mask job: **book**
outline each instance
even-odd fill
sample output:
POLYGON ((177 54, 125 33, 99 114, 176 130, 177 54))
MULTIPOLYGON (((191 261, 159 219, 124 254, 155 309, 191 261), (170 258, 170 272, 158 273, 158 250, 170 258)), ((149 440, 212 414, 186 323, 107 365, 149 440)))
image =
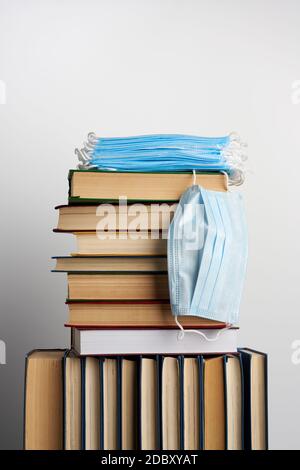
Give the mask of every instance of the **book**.
POLYGON ((241 348, 240 350, 243 368, 245 403, 244 429, 245 449, 252 450, 268 450, 268 406, 267 361, 267 355, 263 353, 246 348, 241 348))
POLYGON ((183 448, 186 450, 198 450, 202 447, 203 432, 201 424, 202 422, 202 391, 201 387, 202 379, 202 364, 201 359, 198 355, 197 357, 184 357, 183 360, 182 392, 183 418, 183 448))
MULTIPOLYGON (((70 170, 69 175, 69 203, 77 203, 75 204, 103 201, 117 202, 120 198, 125 196, 130 201, 154 201, 177 202, 180 198, 182 194, 193 182, 193 176, 192 172, 175 172, 165 173, 161 172, 151 173, 122 172, 94 170, 70 170)), ((197 172, 196 177, 196 183, 207 189, 223 191, 227 191, 227 178, 223 173, 217 172, 197 172)))
POLYGON ((94 357, 85 357, 83 363, 83 371, 84 375, 83 392, 83 448, 87 450, 100 450, 100 413, 101 415, 100 402, 101 391, 100 384, 100 374, 99 359, 94 357))
POLYGON ((55 269, 51 272, 76 272, 80 273, 89 272, 107 272, 111 271, 146 272, 154 272, 167 273, 167 259, 166 255, 161 256, 84 256, 67 256, 53 257, 56 261, 55 269))
POLYGON ((136 233, 122 232, 74 232, 76 239, 76 250, 75 255, 130 256, 165 256, 167 253, 167 232, 149 232, 141 231, 136 233))
POLYGON ((82 359, 74 354, 72 351, 67 351, 64 357, 63 365, 64 385, 63 389, 64 391, 64 450, 82 450, 82 425, 83 427, 82 418, 82 369, 82 359))
POLYGON ((149 230, 167 230, 177 207, 177 203, 169 204, 170 203, 120 204, 105 204, 83 205, 60 205, 55 208, 59 214, 57 227, 53 230, 56 232, 71 232, 86 231, 107 230, 112 231, 136 229, 148 231, 149 230))
MULTIPOLYGON (((183 339, 179 340, 178 335, 179 331, 174 329, 142 329, 138 330, 128 329, 101 329, 91 329, 87 330, 74 328, 72 338, 73 343, 72 346, 79 355, 109 355, 154 354, 195 354, 199 353, 206 354, 210 353, 237 352, 237 329, 224 329, 218 338, 214 341, 207 341, 204 337, 197 334, 190 334, 186 333, 183 339)), ((197 330, 211 339, 215 338, 218 330, 197 330)))
POLYGON ((180 381, 179 362, 177 358, 171 357, 163 357, 162 370, 162 447, 163 450, 180 450, 180 381))
POLYGON ((138 361, 133 359, 121 358, 121 421, 122 419, 121 428, 121 446, 122 450, 136 450, 138 447, 138 361))
POLYGON ((234 356, 226 355, 224 358, 224 376, 226 419, 226 450, 243 450, 243 418, 242 414, 243 406, 242 368, 241 364, 241 360, 239 356, 234 356))
MULTIPOLYGON (((167 301, 100 301, 67 300, 69 315, 66 326, 82 328, 154 328, 178 328, 175 321, 175 317, 172 314, 170 303, 167 301)), ((213 329, 220 329, 226 327, 225 323, 194 316, 183 315, 179 319, 184 328, 213 329)))
POLYGON ((222 355, 217 357, 209 358, 204 360, 204 431, 204 450, 226 450, 226 445, 225 422, 226 417, 225 412, 224 380, 223 359, 222 355))
POLYGON ((120 445, 120 410, 119 406, 120 394, 119 390, 120 386, 120 378, 119 359, 106 358, 103 362, 103 410, 104 418, 103 431, 104 437, 103 442, 104 450, 118 450, 120 445))
POLYGON ((24 418, 24 448, 27 450, 63 450, 63 371, 62 364, 65 351, 61 350, 34 350, 26 356, 25 377, 25 395, 24 418))
POLYGON ((160 448, 159 415, 159 379, 158 381, 159 370, 157 360, 153 358, 149 358, 141 357, 140 360, 140 409, 140 434, 139 438, 140 444, 140 449, 145 450, 155 450, 160 448))
POLYGON ((145 274, 141 273, 136 274, 128 272, 124 273, 113 272, 105 273, 96 273, 93 272, 84 274, 68 274, 68 298, 71 300, 161 300, 169 299, 168 274, 152 273, 145 274))

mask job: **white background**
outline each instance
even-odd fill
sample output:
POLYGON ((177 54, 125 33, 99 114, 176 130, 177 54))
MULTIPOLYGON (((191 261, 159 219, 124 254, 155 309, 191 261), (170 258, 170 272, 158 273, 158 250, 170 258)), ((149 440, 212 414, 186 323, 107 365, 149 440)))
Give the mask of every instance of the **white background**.
POLYGON ((0 80, 6 84, 6 104, 0 104, 1 208, 1 310, 0 338, 7 343, 7 365, 1 365, 1 448, 21 447, 22 424, 24 356, 30 349, 40 347, 65 347, 70 336, 63 326, 66 316, 66 280, 64 275, 50 273, 52 255, 66 255, 73 249, 72 236, 51 233, 57 221, 54 206, 67 201, 67 171, 76 165, 73 148, 81 144, 90 130, 104 136, 165 132, 220 136, 236 130, 249 144, 249 173, 243 189, 246 202, 250 240, 250 255, 246 287, 241 308, 240 343, 269 353, 270 448, 299 448, 299 420, 300 366, 292 363, 292 342, 300 338, 299 299, 299 224, 300 96, 292 88, 300 78, 300 3, 296 0, 281 1, 187 0, 183 1, 107 0, 0 0, 0 80))

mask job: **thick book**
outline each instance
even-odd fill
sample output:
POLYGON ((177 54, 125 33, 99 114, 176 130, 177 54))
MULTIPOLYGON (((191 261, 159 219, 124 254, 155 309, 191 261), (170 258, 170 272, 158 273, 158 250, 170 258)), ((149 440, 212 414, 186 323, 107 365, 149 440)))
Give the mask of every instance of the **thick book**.
MULTIPOLYGON (((69 203, 76 204, 106 201, 113 202, 119 201, 119 198, 125 197, 130 201, 156 201, 175 202, 179 200, 182 194, 187 188, 193 184, 193 176, 192 172, 150 173, 122 172, 93 170, 70 170, 69 175, 69 203)), ((196 183, 207 189, 223 191, 227 191, 227 178, 223 173, 217 172, 197 172, 196 177, 196 183)))
POLYGON ((148 357, 140 357, 139 370, 139 386, 138 390, 139 416, 139 429, 138 433, 139 439, 139 448, 142 450, 156 450, 160 448, 160 370, 158 362, 158 358, 148 357))
MULTIPOLYGON (((66 326, 85 328, 178 328, 171 310, 170 301, 114 301, 86 301, 82 300, 67 300, 69 315, 66 326)), ((184 328, 209 329, 209 328, 216 329, 225 328, 225 323, 194 316, 183 315, 179 317, 180 322, 184 328)))
POLYGON ((134 358, 120 358, 121 364, 121 401, 121 450, 134 450, 138 449, 138 415, 139 417, 138 404, 138 361, 134 358))
POLYGON ((225 402, 224 371, 223 369, 224 365, 222 356, 215 357, 204 359, 204 395, 203 399, 204 405, 204 450, 226 450, 226 425, 225 402))
POLYGON ((202 448, 203 438, 203 379, 202 374, 203 362, 201 356, 196 356, 194 357, 183 357, 182 360, 181 390, 182 395, 181 399, 182 403, 182 433, 183 449, 188 450, 197 450, 202 448))
POLYGON ((65 272, 69 273, 102 272, 118 271, 133 272, 154 272, 167 273, 167 255, 161 256, 84 256, 67 256, 53 257, 56 261, 55 268, 51 271, 56 272, 65 272))
POLYGON ((244 429, 245 449, 250 450, 268 450, 268 370, 267 355, 261 352, 246 348, 239 349, 241 355, 244 379, 244 393, 245 397, 244 418, 244 429))
POLYGON ((203 359, 203 422, 204 436, 203 445, 205 450, 242 450, 244 446, 243 420, 244 418, 244 396, 242 367, 240 354, 231 355, 227 355, 203 359))
POLYGON ((26 356, 25 377, 24 432, 24 448, 27 450, 63 450, 63 359, 65 352, 64 350, 34 350, 26 356))
POLYGON ((64 392, 64 450, 82 450, 82 414, 84 411, 84 407, 82 403, 82 366, 84 359, 77 356, 71 351, 67 351, 64 357, 63 366, 63 370, 64 384, 63 388, 64 392))
POLYGON ((121 380, 120 358, 106 358, 103 362, 103 413, 104 417, 103 424, 103 450, 118 450, 121 446, 121 409, 120 404, 121 396, 120 398, 121 392, 120 388, 121 380))
POLYGON ((226 423, 225 427, 226 441, 226 450, 242 450, 244 446, 243 414, 244 404, 243 375, 241 359, 241 355, 224 355, 224 378, 225 400, 225 407, 226 423))
POLYGON ((152 273, 145 274, 141 273, 121 273, 117 272, 101 273, 96 273, 92 272, 84 274, 68 274, 68 298, 71 300, 164 300, 169 299, 168 274, 152 273))
MULTIPOLYGON (((82 403, 82 428, 81 430, 82 448, 88 450, 119 450, 122 446, 121 437, 122 433, 121 424, 121 400, 123 400, 124 394, 121 383, 121 358, 101 358, 90 356, 81 358, 82 368, 82 385, 81 389, 82 403)), ((124 367, 125 395, 126 399, 128 392, 136 393, 133 383, 129 385, 131 377, 131 371, 124 367)), ((124 437, 124 445, 128 442, 132 442, 132 437, 126 432, 131 428, 127 425, 124 437)), ((128 411, 133 420, 133 409, 129 406, 128 411)), ((126 408, 124 404, 124 413, 126 413, 126 408)))
POLYGON ((179 331, 175 329, 142 329, 138 330, 128 329, 116 329, 112 330, 108 329, 97 330, 89 329, 89 330, 74 328, 72 338, 73 343, 72 346, 79 355, 109 355, 154 354, 212 354, 237 351, 237 336, 238 330, 234 328, 224 329, 217 338, 217 333, 221 330, 197 330, 211 340, 215 338, 215 341, 210 341, 200 335, 193 333, 186 333, 183 339, 179 339, 179 331))
POLYGON ((72 255, 83 256, 90 255, 113 256, 165 256, 167 253, 167 231, 159 232, 153 232, 139 231, 135 233, 129 232, 110 232, 106 231, 102 232, 98 231, 96 232, 74 232, 76 240, 76 252, 72 255))
POLYGON ((174 357, 163 357, 162 360, 161 397, 162 409, 161 414, 162 418, 162 450, 180 450, 181 446, 181 385, 180 383, 181 379, 179 358, 174 357))
POLYGON ((108 230, 112 231, 123 230, 167 230, 174 215, 178 203, 167 203, 123 204, 104 204, 84 205, 61 205, 56 207, 59 214, 57 228, 53 231, 58 232, 93 231, 102 230, 108 230))
POLYGON ((82 407, 83 425, 82 440, 84 449, 89 450, 100 450, 100 441, 101 426, 100 426, 102 410, 101 409, 101 392, 102 394, 100 376, 99 359, 95 357, 86 357, 83 361, 82 407))

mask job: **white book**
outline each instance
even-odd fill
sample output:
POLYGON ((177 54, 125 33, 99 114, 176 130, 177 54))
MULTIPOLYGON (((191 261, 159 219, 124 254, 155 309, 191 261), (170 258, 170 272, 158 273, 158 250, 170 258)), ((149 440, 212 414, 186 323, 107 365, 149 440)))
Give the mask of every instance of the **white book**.
POLYGON ((180 338, 179 329, 115 329, 111 330, 107 329, 87 330, 74 328, 73 335, 72 345, 76 352, 81 355, 115 355, 138 354, 203 354, 226 353, 233 353, 237 351, 237 340, 238 328, 233 328, 221 330, 217 329, 196 330, 205 334, 209 340, 205 339, 202 335, 186 332, 183 339, 180 338), (214 342, 210 340, 217 338, 214 342))

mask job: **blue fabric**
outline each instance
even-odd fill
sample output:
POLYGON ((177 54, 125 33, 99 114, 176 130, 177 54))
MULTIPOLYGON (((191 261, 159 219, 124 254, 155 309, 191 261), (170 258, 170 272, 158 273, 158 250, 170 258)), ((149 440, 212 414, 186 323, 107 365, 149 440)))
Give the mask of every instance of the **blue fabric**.
POLYGON ((183 135, 159 135, 155 135, 109 138, 96 138, 91 147, 89 164, 94 167, 101 169, 106 169, 120 171, 130 171, 134 172, 145 171, 189 171, 193 169, 206 171, 230 171, 230 165, 222 153, 230 143, 230 136, 209 138, 183 135))
POLYGON ((232 324, 238 322, 240 302, 245 276, 248 245, 246 223, 242 197, 239 192, 227 192, 209 191, 195 185, 185 191, 181 198, 169 228, 168 241, 168 270, 171 307, 174 315, 193 315, 232 324))

